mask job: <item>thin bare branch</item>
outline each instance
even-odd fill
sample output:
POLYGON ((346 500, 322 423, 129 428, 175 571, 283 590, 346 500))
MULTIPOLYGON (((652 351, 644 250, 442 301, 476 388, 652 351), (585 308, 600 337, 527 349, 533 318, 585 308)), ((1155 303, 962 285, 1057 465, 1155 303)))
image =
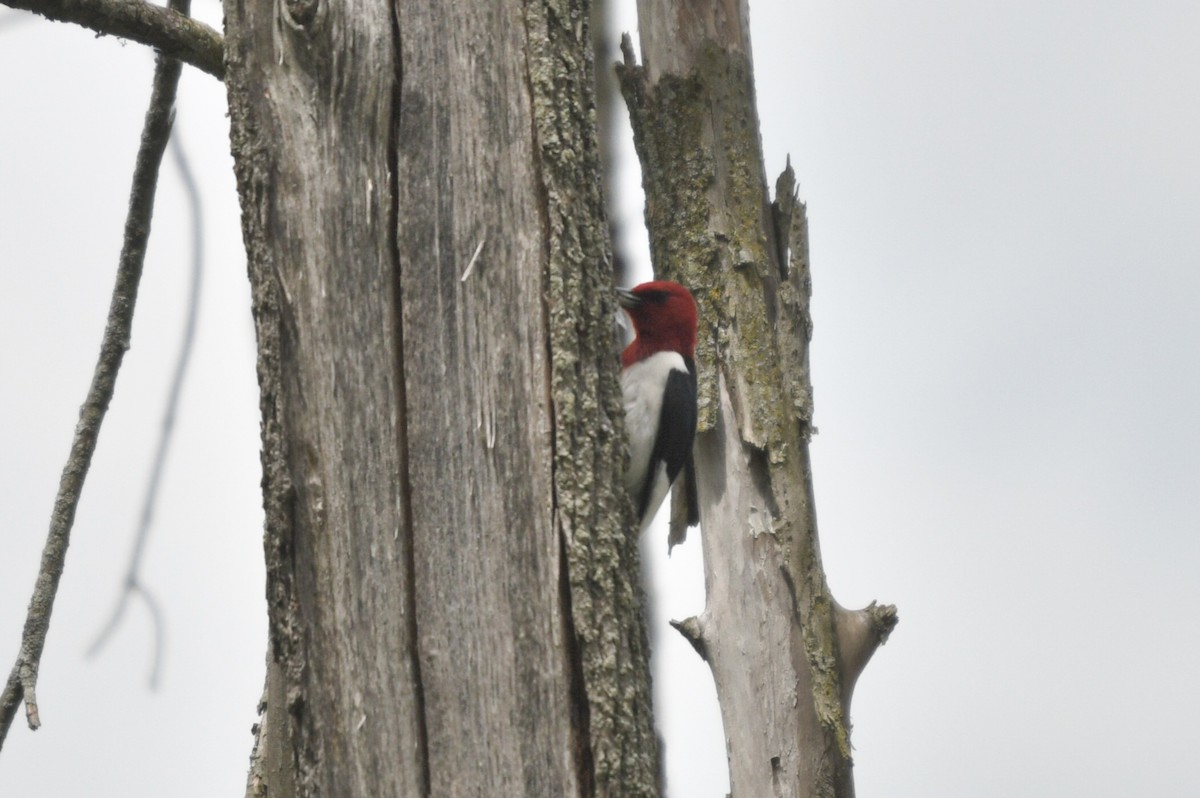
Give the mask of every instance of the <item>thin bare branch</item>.
MULTIPOLYGON (((40 722, 35 691, 41 657, 78 502, 95 449, 100 427, 110 402, 125 351, 129 348, 130 332, 149 233, 159 168, 170 134, 176 90, 181 70, 180 61, 160 55, 156 64, 151 101, 146 116, 134 173, 122 250, 99 358, 80 416, 68 460, 63 471, 38 574, 25 623, 19 652, 0 699, 0 749, 22 700, 30 729, 38 729, 40 722)), ((186 15, 190 0, 172 0, 171 7, 186 15)))
POLYGON ((139 0, 0 0, 3 5, 32 12, 52 20, 77 24, 103 35, 110 35, 134 41, 154 47, 161 53, 192 65, 220 79, 224 80, 223 39, 217 32, 208 26, 174 10, 139 0))
POLYGON ((148 681, 152 690, 157 687, 161 671, 164 623, 158 603, 140 579, 140 564, 152 523, 159 487, 174 429, 174 424, 193 345, 198 314, 203 262, 203 217, 199 190, 177 131, 171 137, 171 153, 187 195, 192 217, 191 274, 184 329, 163 416, 155 455, 144 496, 142 510, 122 589, 109 619, 87 651, 89 657, 95 656, 103 647, 119 624, 131 595, 140 595, 150 611, 154 632, 154 649, 148 681))

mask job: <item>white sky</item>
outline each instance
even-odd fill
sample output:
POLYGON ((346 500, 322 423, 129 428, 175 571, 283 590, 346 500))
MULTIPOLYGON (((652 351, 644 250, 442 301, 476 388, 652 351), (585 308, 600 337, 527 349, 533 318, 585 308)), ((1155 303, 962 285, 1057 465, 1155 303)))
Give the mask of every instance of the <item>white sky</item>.
MULTIPOLYGON (((857 791, 864 797, 1200 795, 1196 767, 1199 632, 1190 612, 1200 601, 1200 224, 1200 6, 1192 2, 857 2, 757 3, 752 10, 760 109, 771 184, 789 152, 809 206, 815 291, 814 377, 819 431, 813 446, 824 558, 834 594, 846 606, 896 602, 902 622, 860 680, 853 707, 857 791)), ((143 574, 169 618, 164 681, 157 694, 145 691, 150 625, 136 603, 116 637, 94 662, 82 656, 114 601, 131 540, 183 314, 187 207, 173 171, 166 166, 134 337, 79 514, 38 687, 44 728, 32 735, 18 719, 0 756, 0 795, 78 796, 241 795, 265 651, 253 342, 221 86, 191 69, 181 85, 180 130, 205 187, 208 256, 197 345, 143 574)), ((14 24, 0 12, 0 387, 0 670, 11 666, 60 470, 95 358, 114 272, 129 179, 152 68, 145 50, 40 20, 14 24)), ((724 796, 723 743, 703 665, 680 646, 658 680, 678 686, 665 711, 673 798, 724 796)), ((698 544, 688 543, 664 569, 663 610, 676 618, 700 612, 698 544)), ((220 8, 201 0, 196 13, 217 26, 220 8)))

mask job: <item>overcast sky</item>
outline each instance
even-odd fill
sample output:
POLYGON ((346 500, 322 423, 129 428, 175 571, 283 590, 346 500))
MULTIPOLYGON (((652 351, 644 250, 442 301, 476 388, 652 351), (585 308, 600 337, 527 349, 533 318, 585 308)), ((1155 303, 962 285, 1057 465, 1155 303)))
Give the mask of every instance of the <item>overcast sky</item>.
MULTIPOLYGON (((787 2, 752 6, 759 102, 771 184, 790 152, 809 211, 814 285, 815 475, 823 554, 832 590, 841 604, 897 603, 902 622, 860 679, 853 705, 857 792, 864 797, 1200 795, 1197 658, 1200 653, 1200 417, 1200 6, 1193 2, 787 2)), ((81 506, 38 686, 44 728, 32 735, 18 719, 0 757, 0 796, 226 796, 242 794, 265 650, 257 407, 249 302, 221 88, 210 76, 184 71, 178 129, 204 185, 207 263, 197 344, 143 573, 168 620, 162 687, 147 692, 151 628, 144 607, 134 604, 116 636, 95 660, 83 656, 117 597, 183 319, 188 209, 175 172, 166 165, 133 341, 81 506)), ((145 49, 0 9, 0 526, 0 670, 11 667, 59 475, 102 332, 152 62, 145 49)), ((673 798, 724 796, 724 744, 704 666, 667 634, 665 717, 673 798)), ((666 614, 680 618, 701 611, 699 545, 691 541, 660 569, 666 614)), ((219 26, 219 6, 200 0, 196 14, 219 26)))

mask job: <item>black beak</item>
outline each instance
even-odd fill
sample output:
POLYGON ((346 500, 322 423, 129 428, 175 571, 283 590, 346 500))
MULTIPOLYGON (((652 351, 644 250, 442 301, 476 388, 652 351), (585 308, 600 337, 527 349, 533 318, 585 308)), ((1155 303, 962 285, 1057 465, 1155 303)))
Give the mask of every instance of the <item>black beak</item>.
POLYGON ((642 304, 643 300, 628 289, 616 288, 616 292, 619 304, 627 310, 631 310, 642 304))

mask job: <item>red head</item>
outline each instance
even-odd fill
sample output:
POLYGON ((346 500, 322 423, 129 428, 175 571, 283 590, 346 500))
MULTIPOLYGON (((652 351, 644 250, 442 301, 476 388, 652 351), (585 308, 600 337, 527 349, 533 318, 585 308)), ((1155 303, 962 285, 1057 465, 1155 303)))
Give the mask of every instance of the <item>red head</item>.
POLYGON ((654 281, 641 284, 630 290, 618 289, 619 302, 631 318, 637 336, 622 353, 623 368, 660 351, 675 351, 687 358, 693 358, 697 336, 697 307, 690 291, 681 284, 671 281, 654 281))

